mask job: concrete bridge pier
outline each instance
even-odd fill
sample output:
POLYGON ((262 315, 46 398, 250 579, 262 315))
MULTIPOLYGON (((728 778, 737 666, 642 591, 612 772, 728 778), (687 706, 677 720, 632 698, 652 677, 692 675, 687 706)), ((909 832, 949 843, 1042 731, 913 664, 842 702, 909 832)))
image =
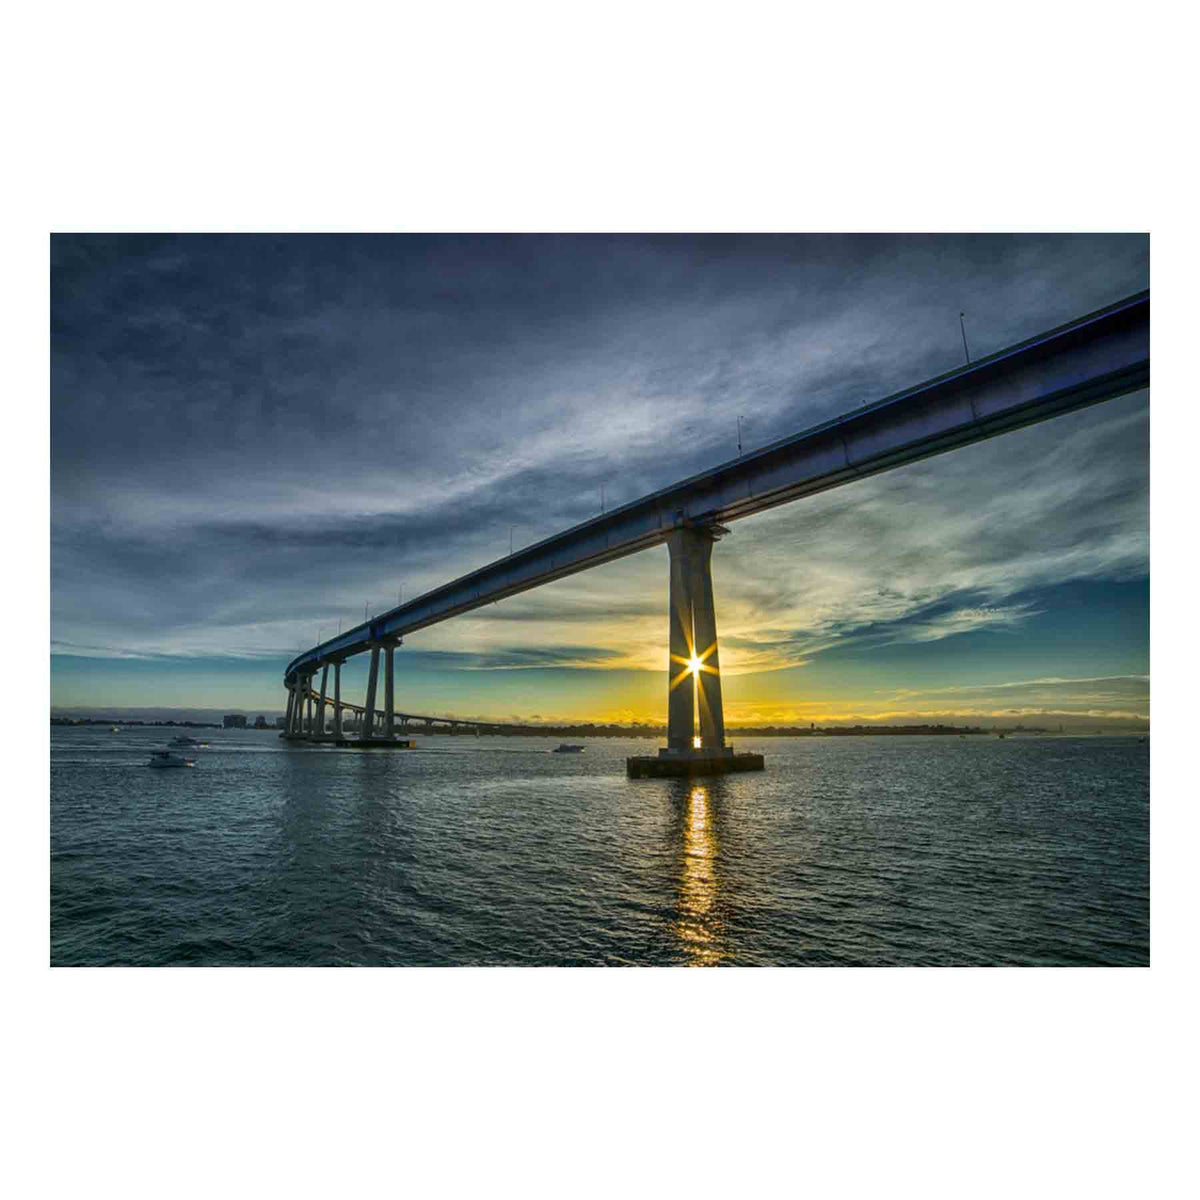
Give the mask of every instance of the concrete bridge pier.
POLYGON ((394 651, 402 642, 401 637, 378 637, 369 644, 371 655, 363 707, 342 700, 340 670, 344 656, 329 658, 321 682, 320 705, 327 704, 328 665, 333 665, 333 692, 334 722, 332 739, 338 746, 367 748, 380 747, 413 748, 413 741, 395 738, 396 720, 394 678, 394 651), (351 729, 355 729, 354 716, 358 716, 357 737, 347 737, 344 714, 348 708, 351 714, 351 729), (380 650, 384 651, 383 672, 383 708, 377 708, 380 685, 380 650))
POLYGON ((375 710, 378 675, 380 646, 377 642, 371 645, 371 655, 369 671, 365 707, 362 722, 361 737, 366 740, 373 735, 376 715, 375 710))
POLYGON ((696 677, 700 748, 725 748, 725 737, 718 646, 711 572, 711 556, 715 537, 709 536, 700 540, 688 556, 692 574, 691 583, 694 653, 701 665, 696 677))
POLYGON ((673 530, 666 540, 670 557, 668 702, 668 746, 655 758, 639 756, 627 759, 627 771, 631 778, 702 775, 764 769, 762 755, 736 754, 725 740, 718 643, 711 573, 712 544, 728 531, 714 524, 705 526, 686 525, 673 530), (695 730, 697 700, 699 708, 699 735, 695 730))
POLYGON ((385 649, 385 700, 384 733, 387 738, 395 738, 394 676, 394 654, 395 646, 394 642, 389 642, 385 649))
POLYGON ((289 689, 287 716, 285 722, 284 736, 289 739, 303 739, 310 736, 313 722, 311 689, 312 685, 312 675, 298 674, 289 689))
POLYGON ((318 736, 323 737, 326 729, 325 720, 327 685, 329 666, 327 661, 322 668, 320 691, 317 707, 316 732, 318 736))
POLYGON ((292 737, 299 738, 304 735, 304 711, 307 693, 307 677, 300 673, 297 677, 294 689, 295 701, 293 712, 293 722, 289 732, 292 737))
POLYGON ((693 748, 694 730, 694 690, 689 662, 692 654, 693 641, 691 592, 692 588, 692 574, 689 550, 693 548, 693 539, 684 537, 684 531, 680 530, 670 536, 667 543, 670 555, 669 571, 669 652, 668 691, 668 749, 681 752, 693 748))
POLYGON ((334 736, 339 739, 343 736, 342 721, 342 712, 340 682, 340 674, 341 660, 334 662, 334 736))
POLYGON ((711 572, 712 546, 724 531, 718 527, 699 528, 687 527, 674 531, 667 540, 670 557, 670 665, 668 685, 668 750, 689 753, 698 749, 716 753, 725 750, 723 710, 711 572), (699 700, 700 734, 695 734, 695 705, 699 700))

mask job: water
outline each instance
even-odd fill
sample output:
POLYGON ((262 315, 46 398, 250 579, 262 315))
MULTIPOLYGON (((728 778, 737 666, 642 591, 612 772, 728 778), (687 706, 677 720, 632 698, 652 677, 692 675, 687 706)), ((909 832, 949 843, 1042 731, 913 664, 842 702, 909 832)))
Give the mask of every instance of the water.
POLYGON ((747 741, 739 746, 766 754, 767 771, 698 782, 626 779, 624 757, 654 750, 650 741, 592 740, 583 755, 554 755, 554 740, 459 737, 420 738, 413 752, 287 747, 273 732, 211 731, 194 770, 151 771, 144 762, 173 735, 166 730, 51 729, 51 960, 53 964, 502 965, 1147 965, 1149 960, 1149 745, 1134 738, 861 737, 747 741))

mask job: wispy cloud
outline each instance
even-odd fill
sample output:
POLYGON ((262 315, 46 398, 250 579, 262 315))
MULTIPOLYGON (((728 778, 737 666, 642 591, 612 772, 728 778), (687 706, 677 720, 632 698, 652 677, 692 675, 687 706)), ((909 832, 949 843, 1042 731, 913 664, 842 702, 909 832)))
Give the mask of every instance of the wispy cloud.
POLYGON ((936 695, 981 694, 987 692, 1035 688, 1082 687, 1088 685, 1123 685, 1133 692, 1148 693, 1149 675, 1133 674, 1126 675, 1071 678, 1051 677, 964 686, 946 686, 934 688, 914 689, 906 688, 890 690, 887 694, 893 699, 897 700, 936 695))
MULTIPOLYGON (((748 444, 765 441, 956 365, 959 307, 968 308, 973 348, 980 355, 1145 285, 1145 238, 1016 238, 391 240, 55 239, 53 256, 52 649, 82 655, 278 658, 392 604, 505 554, 511 527, 518 547, 594 514, 603 483, 609 507, 733 455, 737 415, 748 417, 748 444)), ((986 629, 1015 636, 1040 612, 1037 591, 1070 580, 1134 580, 1148 572, 1146 397, 1128 398, 738 523, 713 560, 724 670, 731 676, 802 666, 833 647, 934 643, 986 629)), ((661 670, 665 664, 666 556, 660 549, 505 602, 412 638, 412 646, 491 670, 540 665, 661 670)))

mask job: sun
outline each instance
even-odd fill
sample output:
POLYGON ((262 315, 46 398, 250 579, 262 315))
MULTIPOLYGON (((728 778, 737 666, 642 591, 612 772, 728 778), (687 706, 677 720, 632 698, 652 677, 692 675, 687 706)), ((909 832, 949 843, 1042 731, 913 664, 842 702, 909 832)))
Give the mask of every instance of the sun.
POLYGON ((702 659, 693 654, 688 661, 688 666, 693 676, 698 676, 702 667, 702 659))

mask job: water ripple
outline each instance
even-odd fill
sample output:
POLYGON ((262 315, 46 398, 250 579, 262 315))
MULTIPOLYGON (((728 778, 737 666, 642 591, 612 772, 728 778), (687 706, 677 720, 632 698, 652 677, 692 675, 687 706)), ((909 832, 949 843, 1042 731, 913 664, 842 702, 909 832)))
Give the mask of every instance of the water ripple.
POLYGON ((285 746, 272 735, 228 730, 214 737, 194 771, 154 772, 142 766, 161 734, 55 729, 51 763, 51 960, 56 965, 1147 965, 1149 960, 1149 747, 1133 739, 804 739, 746 744, 768 756, 767 772, 695 783, 625 779, 623 757, 647 751, 646 743, 596 741, 569 762, 547 753, 552 743, 515 746, 503 739, 436 737, 428 749, 381 755, 285 746))

